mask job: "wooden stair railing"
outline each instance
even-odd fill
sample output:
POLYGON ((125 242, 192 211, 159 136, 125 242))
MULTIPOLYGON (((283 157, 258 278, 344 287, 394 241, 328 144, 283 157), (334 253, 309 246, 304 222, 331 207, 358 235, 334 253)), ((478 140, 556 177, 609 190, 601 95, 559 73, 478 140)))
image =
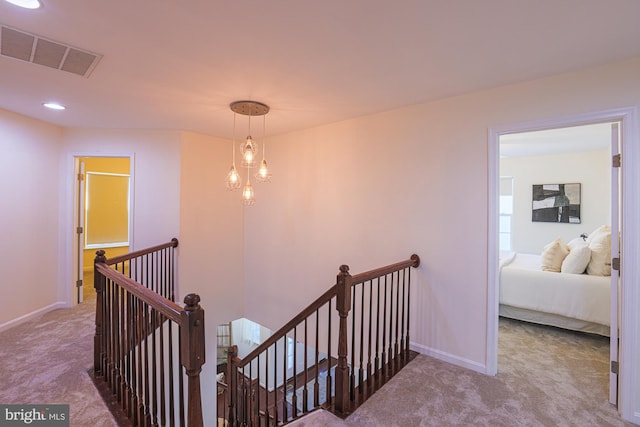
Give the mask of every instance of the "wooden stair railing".
POLYGON ((96 330, 94 340, 94 380, 120 425, 147 426, 158 425, 203 426, 199 371, 205 362, 204 311, 199 305, 200 297, 192 293, 184 298, 184 309, 173 301, 175 293, 174 284, 175 259, 173 250, 179 243, 174 239, 168 243, 107 260, 103 251, 98 251, 94 265, 94 284, 96 291, 96 330))
POLYGON ((226 419, 230 426, 268 426, 285 424, 317 408, 325 408, 344 418, 365 401, 415 356, 410 350, 410 338, 409 333, 411 268, 419 267, 420 261, 418 255, 412 255, 410 259, 353 276, 346 265, 341 265, 336 284, 243 358, 238 357, 236 345, 229 348, 224 392, 229 394, 220 399, 228 408, 218 408, 218 417, 226 419))

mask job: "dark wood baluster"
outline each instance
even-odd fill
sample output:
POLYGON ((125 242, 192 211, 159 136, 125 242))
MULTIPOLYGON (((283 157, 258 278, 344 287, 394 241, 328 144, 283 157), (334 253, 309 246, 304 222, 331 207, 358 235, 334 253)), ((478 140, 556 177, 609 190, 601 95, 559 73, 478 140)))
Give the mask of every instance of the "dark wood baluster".
MULTIPOLYGON (((274 363, 274 383, 273 390, 274 388, 273 410, 273 414, 272 416, 274 420, 274 425, 278 425, 278 384, 277 380, 278 376, 278 369, 277 346, 277 340, 273 345, 274 350, 273 355, 274 353, 273 365, 274 363)), ((283 401, 284 399, 284 393, 283 395, 283 401)))
POLYGON ((308 410, 308 386, 307 388, 308 380, 308 332, 307 317, 304 320, 304 361, 303 365, 304 369, 304 383, 302 393, 302 413, 306 413, 308 410))
POLYGON ((126 308, 126 314, 125 318, 126 322, 125 335, 125 370, 126 374, 125 387, 125 398, 127 407, 126 412, 128 418, 131 419, 133 415, 132 394, 132 369, 131 364, 133 351, 132 342, 133 325, 132 322, 133 318, 132 307, 132 296, 129 292, 125 292, 126 308))
MULTIPOLYGON (((369 290, 369 305, 368 334, 367 365, 366 369, 367 377, 367 397, 371 395, 372 380, 373 376, 372 367, 372 329, 373 295, 373 284, 372 280, 368 280, 369 290)), ((363 291, 365 285, 363 283, 363 291)))
POLYGON ((402 281, 401 285, 402 291, 401 321, 400 338, 400 350, 399 348, 400 356, 400 361, 403 365, 406 363, 405 340, 406 331, 405 328, 405 310, 406 310, 405 306, 406 298, 405 291, 406 269, 402 269, 402 281))
MULTIPOLYGON (((358 384, 360 397, 359 400, 360 404, 362 401, 362 395, 364 391, 365 386, 364 385, 364 320, 365 304, 364 306, 365 299, 364 295, 365 293, 365 289, 364 284, 358 285, 361 289, 361 297, 360 306, 361 310, 360 315, 360 336, 359 365, 358 372, 359 382, 358 384)), ((354 291, 355 293, 355 286, 354 291)))
POLYGON ((386 347, 387 315, 387 277, 385 274, 384 278, 383 299, 383 325, 381 329, 382 339, 381 369, 381 385, 386 382, 387 368, 387 356, 386 352, 387 346, 386 347))
MULTIPOLYGON (((173 328, 173 322, 169 321, 167 326, 168 344, 168 348, 169 352, 168 357, 168 364, 170 368, 168 371, 168 388, 169 394, 168 398, 169 416, 169 426, 175 426, 175 414, 174 375, 174 371, 175 367, 174 363, 174 359, 173 328)), ((178 370, 178 374, 181 374, 180 370, 178 370)))
POLYGON ((411 297, 410 299, 411 293, 411 270, 409 267, 408 271, 407 294, 407 301, 406 326, 407 324, 406 331, 406 348, 405 350, 408 356, 409 355, 410 347, 410 317, 411 297))
POLYGON ((380 386, 380 362, 379 357, 380 353, 379 349, 380 327, 380 277, 378 277, 376 287, 377 291, 376 304, 376 323, 375 346, 375 357, 374 361, 375 377, 375 389, 378 389, 380 386))
POLYGON ((164 426, 166 423, 165 386, 165 371, 166 367, 165 362, 164 329, 164 316, 158 312, 159 327, 158 331, 159 339, 159 352, 160 357, 159 361, 160 389, 160 425, 164 426))
POLYGON ((399 304, 400 296, 399 292, 400 282, 400 276, 399 272, 396 272, 396 284, 395 288, 396 292, 396 306, 395 313, 396 317, 395 324, 395 332, 394 355, 394 376, 397 372, 398 368, 399 343, 398 338, 399 332, 399 304))
POLYGON ((138 341, 139 343, 138 334, 138 318, 137 299, 134 295, 130 295, 131 311, 131 334, 130 338, 131 352, 131 412, 130 418, 134 425, 139 425, 138 410, 138 379, 137 360, 139 348, 138 341))
MULTIPOLYGON (((265 401, 264 410, 265 414, 264 418, 265 422, 265 426, 269 425, 270 416, 269 409, 269 352, 269 348, 265 352, 265 401)), ((274 393, 275 391, 275 375, 274 377, 274 393)), ((275 344, 273 349, 275 350, 275 344)))
POLYGON ((250 384, 248 384, 246 370, 246 365, 242 367, 242 403, 243 401, 242 409, 242 413, 241 420, 244 426, 248 424, 249 416, 249 388, 250 384))
POLYGON ((287 348, 287 337, 286 333, 283 337, 283 388, 282 411, 282 421, 286 423, 289 417, 287 409, 287 401, 286 396, 288 391, 287 388, 287 363, 288 359, 287 348))
POLYGON ((326 397, 325 405, 328 409, 331 407, 333 401, 332 396, 332 376, 331 371, 332 365, 331 361, 332 357, 331 347, 332 348, 332 308, 332 299, 330 299, 328 303, 328 308, 327 315, 328 321, 327 354, 327 370, 326 381, 325 388, 326 386, 325 399, 326 397))
POLYGON ((356 362, 355 364, 356 346, 355 342, 356 336, 356 330, 355 323, 357 315, 356 306, 356 287, 353 285, 349 291, 352 295, 351 296, 352 305, 351 309, 352 313, 351 340, 351 363, 349 379, 349 398, 352 403, 355 401, 355 376, 356 362))
POLYGON ((390 295, 389 318, 389 326, 388 337, 389 341, 388 354, 388 363, 387 370, 388 378, 394 375, 393 368, 393 335, 392 337, 393 329, 393 325, 394 287, 394 277, 391 273, 390 295))
POLYGON ((157 360, 158 356, 157 351, 158 351, 157 338, 157 320, 158 312, 152 308, 150 310, 151 324, 150 328, 151 342, 151 369, 152 367, 151 376, 151 413, 153 426, 158 424, 157 416, 158 414, 158 398, 157 394, 158 388, 158 375, 157 360))
POLYGON ((179 412, 179 426, 186 426, 185 419, 185 400, 186 398, 184 388, 184 382, 183 359, 182 355, 183 341, 182 337, 183 333, 182 328, 187 326, 180 326, 180 330, 178 332, 178 348, 180 349, 178 352, 178 361, 180 368, 178 376, 179 412))
POLYGON ((297 334, 297 326, 294 326, 293 331, 293 370, 292 374, 293 378, 293 385, 292 408, 292 415, 294 419, 298 417, 297 400, 297 360, 298 362, 297 355, 297 349, 298 345, 297 334))
POLYGON ((137 303, 138 313, 138 317, 137 321, 138 325, 137 329, 138 333, 137 335, 138 357, 138 419, 140 425, 144 425, 145 421, 144 408, 144 396, 145 392, 144 383, 144 351, 143 347, 145 328, 145 311, 144 302, 138 299, 137 303))
POLYGON ((116 316, 115 309, 115 285, 110 279, 109 282, 109 323, 108 353, 109 366, 108 369, 109 375, 109 379, 108 383, 111 390, 115 395, 115 345, 114 341, 117 334, 116 330, 115 321, 116 316))
POLYGON ((320 371, 319 360, 319 307, 315 312, 315 371, 314 386, 313 390, 314 398, 313 404, 314 408, 318 408, 320 404, 319 397, 319 375, 320 371))
POLYGON ((163 268, 162 275, 163 291, 163 295, 168 299, 170 298, 169 287, 168 274, 170 266, 169 265, 168 260, 169 248, 162 251, 163 262, 162 263, 163 268))
POLYGON ((124 397, 124 393, 125 383, 123 362, 125 353, 123 347, 123 341, 125 337, 124 330, 125 320, 124 313, 124 289, 118 286, 116 290, 117 300, 117 323, 116 327, 117 331, 116 341, 117 351, 117 373, 116 384, 118 400, 121 404, 121 406, 126 412, 126 400, 124 397))
POLYGON ((143 373, 144 383, 144 389, 143 393, 144 397, 144 421, 147 425, 151 425, 150 401, 151 389, 149 382, 149 324, 151 320, 149 317, 149 311, 150 309, 147 303, 143 303, 143 310, 144 310, 142 330, 143 330, 144 344, 143 343, 144 351, 144 355, 142 358, 144 369, 143 373))

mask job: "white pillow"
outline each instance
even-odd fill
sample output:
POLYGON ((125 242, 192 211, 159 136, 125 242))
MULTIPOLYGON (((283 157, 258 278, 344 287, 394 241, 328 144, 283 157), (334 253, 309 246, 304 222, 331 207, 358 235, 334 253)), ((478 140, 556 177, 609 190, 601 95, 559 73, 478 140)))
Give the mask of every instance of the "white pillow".
POLYGON ((568 242, 567 245, 570 251, 577 247, 587 246, 587 242, 580 237, 577 237, 568 242))
POLYGON ((541 266, 543 271, 559 272, 561 271, 562 263, 565 258, 570 252, 560 237, 545 246, 542 253, 541 266))
POLYGON ((585 244, 583 244, 572 248, 562 263, 561 270, 562 273, 576 274, 580 274, 584 273, 591 259, 591 249, 585 244))
POLYGON ((589 242, 588 246, 591 251, 591 259, 587 267, 587 272, 589 275, 602 276, 611 276, 611 233, 609 228, 609 232, 600 232, 589 242))

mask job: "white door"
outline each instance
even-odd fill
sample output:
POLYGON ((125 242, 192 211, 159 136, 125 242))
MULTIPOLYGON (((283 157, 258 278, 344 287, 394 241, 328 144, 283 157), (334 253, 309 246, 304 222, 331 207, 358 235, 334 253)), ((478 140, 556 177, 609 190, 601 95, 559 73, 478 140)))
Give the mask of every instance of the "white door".
POLYGON ((76 184, 77 182, 77 191, 76 236, 76 248, 77 258, 76 279, 75 283, 77 294, 77 302, 80 303, 84 300, 83 289, 84 282, 83 278, 84 268, 84 235, 85 191, 85 183, 84 179, 85 173, 85 166, 81 159, 77 159, 78 164, 77 169, 76 184))
POLYGON ((619 271, 620 249, 620 214, 621 210, 619 205, 621 200, 620 193, 619 177, 620 173, 620 123, 613 123, 611 126, 611 148, 613 163, 611 170, 611 254, 612 260, 610 294, 610 301, 611 307, 610 314, 611 318, 610 343, 610 375, 609 400, 611 404, 617 405, 618 399, 618 377, 619 328, 618 321, 619 299, 619 271))

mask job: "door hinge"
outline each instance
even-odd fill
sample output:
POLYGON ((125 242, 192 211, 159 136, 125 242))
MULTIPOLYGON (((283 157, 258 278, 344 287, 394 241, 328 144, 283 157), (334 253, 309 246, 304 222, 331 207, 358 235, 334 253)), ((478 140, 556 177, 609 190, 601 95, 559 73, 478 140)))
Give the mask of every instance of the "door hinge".
POLYGON ((618 374, 619 372, 619 362, 617 361, 611 361, 611 372, 615 374, 618 374))
POLYGON ((78 234, 82 234, 83 232, 83 227, 77 227, 76 229, 76 233, 78 234))
POLYGON ((82 173, 78 173, 77 177, 78 181, 83 181, 84 179, 84 174, 82 173))
POLYGON ((611 268, 615 270, 620 271, 620 258, 615 257, 617 258, 612 258, 611 268))
POLYGON ((621 154, 617 154, 612 157, 612 167, 617 168, 621 167, 621 154))
POLYGON ((76 287, 78 287, 79 288, 83 286, 83 280, 77 280, 76 283, 76 287))

